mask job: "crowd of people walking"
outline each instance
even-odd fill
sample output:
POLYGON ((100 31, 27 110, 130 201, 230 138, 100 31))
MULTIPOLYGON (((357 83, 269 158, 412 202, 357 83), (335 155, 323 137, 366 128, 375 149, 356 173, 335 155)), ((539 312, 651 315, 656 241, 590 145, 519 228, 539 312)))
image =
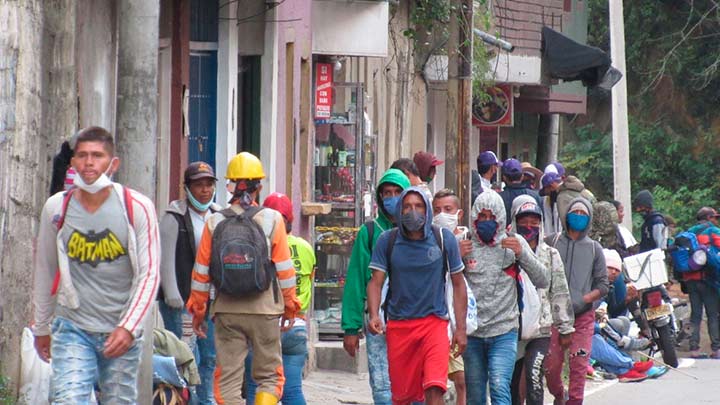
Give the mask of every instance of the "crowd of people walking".
MULTIPOLYGON (((622 271, 624 257, 673 245, 667 218, 653 209, 653 195, 645 189, 637 193, 632 207, 644 217, 639 243, 620 223, 625 212, 621 203, 600 201, 557 161, 542 171, 512 158, 501 162, 491 150, 479 154, 473 177, 473 205, 468 213, 451 189, 430 190, 440 159, 426 151, 394 162, 375 186, 376 216, 357 230, 347 271, 342 301, 343 348, 351 356, 357 356, 364 337, 374 404, 440 404, 451 380, 460 404, 543 404, 546 386, 556 404, 582 404, 587 374, 596 373, 626 382, 661 376, 668 368, 634 359, 633 352, 652 346, 652 340, 639 316, 639 293, 622 271), (640 336, 630 336, 630 319, 638 323, 640 336), (568 383, 564 384, 563 369, 568 361, 568 383)), ((305 404, 301 381, 308 353, 308 328, 315 260, 313 245, 291 233, 297 210, 287 196, 273 191, 261 202, 259 198, 265 173, 260 159, 245 151, 230 159, 225 176, 231 199, 227 205, 215 201, 218 177, 207 162, 191 162, 183 173, 184 198, 171 202, 158 221, 151 199, 111 180, 120 163, 111 134, 100 127, 81 129, 64 148, 53 177, 52 195, 42 207, 34 279, 34 336, 39 357, 52 361, 51 404, 83 404, 97 391, 101 404, 131 404, 137 401, 136 380, 143 340, 154 337, 141 329, 155 299, 166 330, 163 354, 185 341, 192 354, 182 368, 183 400, 199 404, 305 404)), ((707 265, 674 274, 690 297, 692 311, 691 356, 720 358, 717 280, 707 265), (699 352, 699 331, 704 307, 713 350, 709 355, 699 352)), ((720 249, 719 214, 705 206, 697 214, 698 224, 689 230, 701 245, 720 249)))

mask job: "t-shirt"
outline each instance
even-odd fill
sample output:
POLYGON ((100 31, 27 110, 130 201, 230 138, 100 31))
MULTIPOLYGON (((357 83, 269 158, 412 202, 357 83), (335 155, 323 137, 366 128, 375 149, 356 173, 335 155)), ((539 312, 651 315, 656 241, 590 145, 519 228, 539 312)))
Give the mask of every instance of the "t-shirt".
MULTIPOLYGON (((392 320, 417 319, 432 315, 446 318, 448 314, 445 293, 445 278, 442 252, 432 232, 422 240, 410 240, 398 233, 392 253, 389 285, 390 289, 387 310, 388 318, 392 320)), ((446 229, 442 229, 442 233, 449 264, 449 270, 451 274, 461 272, 464 268, 457 241, 452 232, 446 229)), ((386 256, 390 232, 386 231, 378 238, 369 267, 373 270, 388 272, 388 261, 386 256)))
POLYGON ((287 239, 291 254, 291 256, 296 273, 296 279, 297 283, 296 294, 301 304, 301 313, 305 313, 311 301, 312 287, 312 278, 313 270, 316 264, 316 260, 312 246, 308 242, 301 238, 293 235, 288 235, 287 239))
POLYGON ((108 199, 93 213, 88 213, 75 198, 70 199, 61 232, 61 238, 69 260, 70 275, 72 282, 78 292, 79 308, 73 309, 58 305, 56 312, 58 316, 68 319, 81 329, 89 332, 106 333, 112 332, 118 324, 122 313, 129 301, 134 275, 128 253, 128 226, 125 217, 125 208, 117 193, 110 193, 108 199))

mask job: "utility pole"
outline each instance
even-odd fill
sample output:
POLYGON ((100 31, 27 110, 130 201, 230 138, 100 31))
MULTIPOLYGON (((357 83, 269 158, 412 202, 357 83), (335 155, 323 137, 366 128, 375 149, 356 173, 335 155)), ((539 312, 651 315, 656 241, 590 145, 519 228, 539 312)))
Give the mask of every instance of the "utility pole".
POLYGON ((470 139, 472 128, 472 80, 473 0, 456 0, 455 5, 456 16, 450 20, 450 35, 448 43, 448 102, 447 107, 445 171, 445 184, 449 186, 454 185, 457 194, 461 202, 461 207, 466 213, 470 213, 471 203, 471 179, 470 162, 471 158, 470 139))
MULTIPOLYGON (((118 60, 116 130, 116 149, 122 162, 118 173, 121 181, 152 199, 156 197, 157 127, 157 78, 160 2, 143 0, 122 0, 117 3, 118 17, 118 60)), ((137 377, 138 404, 152 404, 152 377, 153 329, 157 310, 153 308, 143 322, 144 333, 141 362, 137 377)))
MULTIPOLYGON (((615 199, 621 202, 626 212, 632 212, 631 198, 629 140, 626 77, 623 0, 609 0, 610 41, 611 49, 611 59, 614 67, 622 73, 622 79, 612 87, 612 118, 613 152, 614 194, 615 199)), ((625 215, 622 225, 632 231, 632 215, 625 215)))

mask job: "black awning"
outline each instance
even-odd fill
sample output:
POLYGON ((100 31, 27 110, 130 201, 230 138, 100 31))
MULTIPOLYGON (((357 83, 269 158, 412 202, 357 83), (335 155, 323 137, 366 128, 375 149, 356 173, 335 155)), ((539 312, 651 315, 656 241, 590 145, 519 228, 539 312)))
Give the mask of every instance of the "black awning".
POLYGON ((607 53, 598 48, 581 44, 559 32, 547 27, 542 27, 542 51, 543 57, 548 67, 552 78, 568 81, 582 80, 584 85, 590 87, 598 85, 602 80, 611 65, 611 60, 607 53))

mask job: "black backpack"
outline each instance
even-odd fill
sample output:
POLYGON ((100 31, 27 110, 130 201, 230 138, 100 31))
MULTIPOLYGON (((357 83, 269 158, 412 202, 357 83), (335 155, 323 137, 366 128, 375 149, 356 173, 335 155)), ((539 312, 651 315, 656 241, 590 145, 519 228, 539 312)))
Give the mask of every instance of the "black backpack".
POLYGON ((254 295, 264 292, 274 283, 276 276, 275 266, 270 259, 265 233, 260 225, 252 218, 261 211, 264 207, 251 207, 239 215, 229 208, 219 212, 227 218, 216 226, 212 239, 212 248, 209 273, 214 285, 218 291, 229 296, 240 297, 254 295))

